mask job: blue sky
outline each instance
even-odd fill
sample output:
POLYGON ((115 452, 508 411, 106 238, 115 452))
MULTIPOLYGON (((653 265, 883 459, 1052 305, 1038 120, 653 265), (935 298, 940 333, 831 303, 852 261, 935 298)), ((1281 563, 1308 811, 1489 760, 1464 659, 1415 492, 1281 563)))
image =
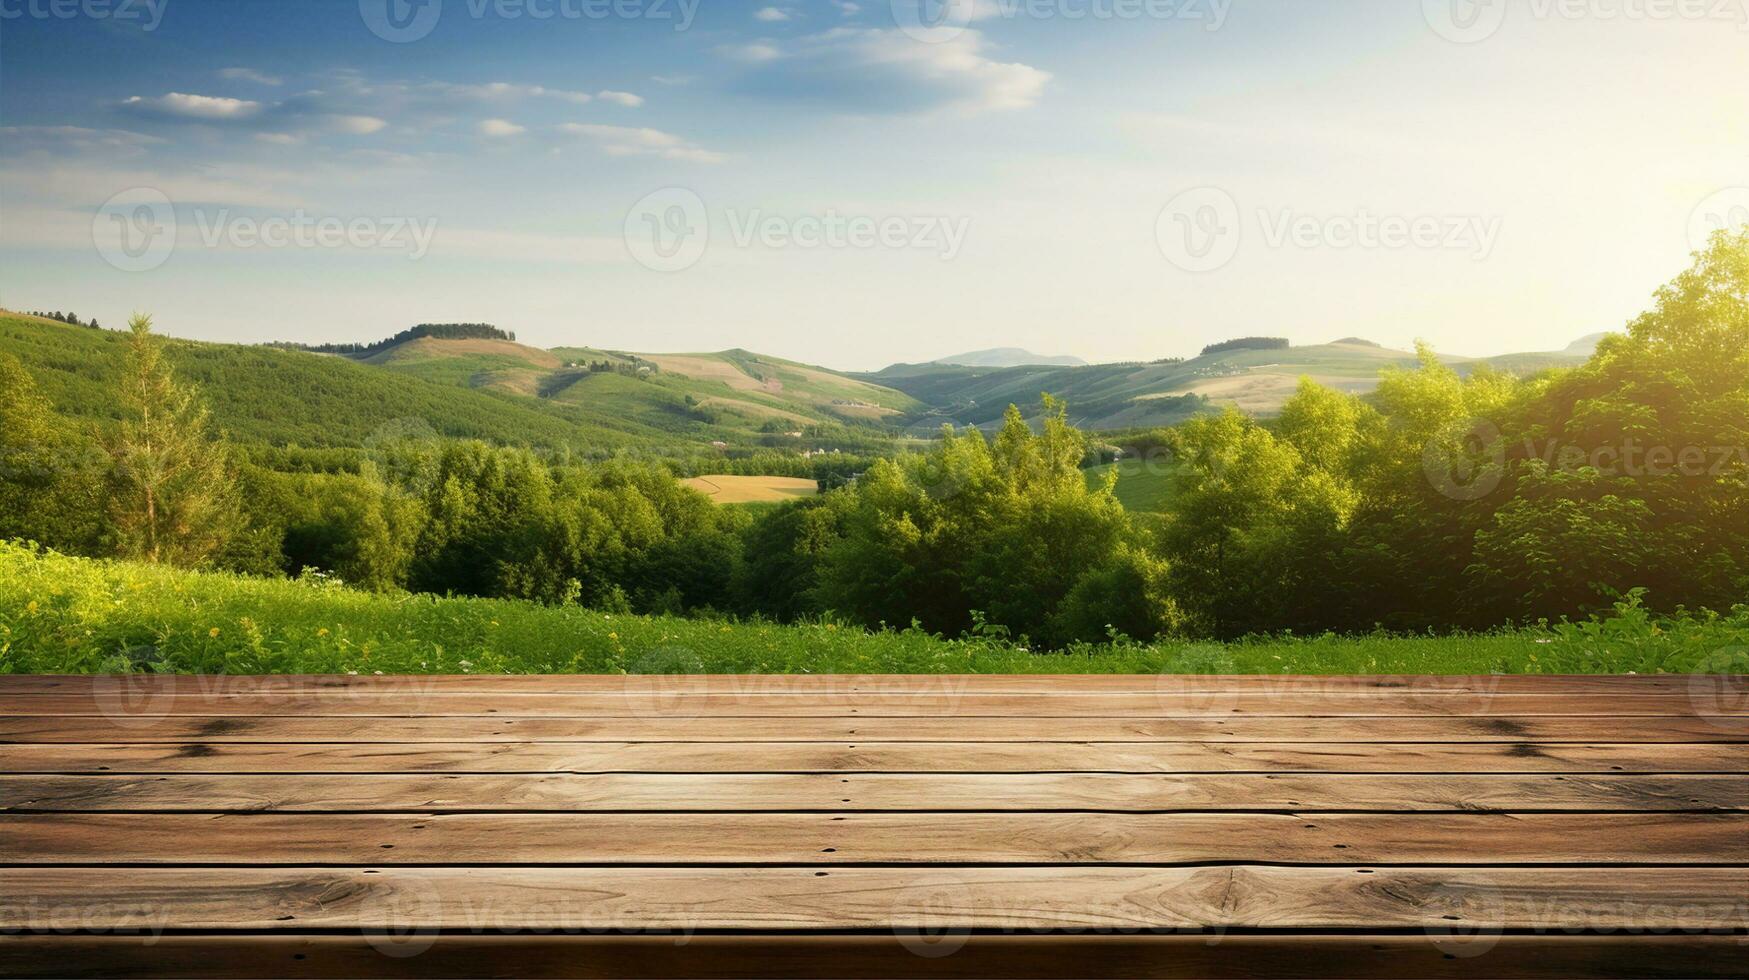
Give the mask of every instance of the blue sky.
POLYGON ((1356 334, 1398 347, 1422 337, 1455 354, 1557 348, 1585 333, 1621 327, 1686 260, 1698 229, 1749 213, 1749 123, 1740 103, 1749 50, 1738 0, 1659 19, 1633 0, 1590 0, 1563 14, 1535 0, 1444 11, 1441 0, 953 0, 942 21, 925 24, 908 0, 798 0, 779 4, 658 0, 429 0, 394 27, 379 0, 0 0, 0 306, 75 310, 113 325, 143 308, 175 335, 240 341, 377 339, 418 321, 494 321, 531 342, 660 351, 748 348, 847 369, 1006 345, 1102 360, 1178 356, 1232 335, 1266 333, 1309 344, 1356 334), (173 249, 116 257, 158 233, 173 249), (276 222, 309 234, 263 244, 276 222))

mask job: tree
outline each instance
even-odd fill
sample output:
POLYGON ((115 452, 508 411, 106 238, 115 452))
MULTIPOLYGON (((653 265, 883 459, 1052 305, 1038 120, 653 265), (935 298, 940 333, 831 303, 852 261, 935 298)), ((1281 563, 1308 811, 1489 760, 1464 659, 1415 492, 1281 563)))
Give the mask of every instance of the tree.
POLYGON ((109 514, 115 550, 121 557, 180 566, 198 566, 213 560, 239 528, 241 512, 236 473, 226 441, 212 430, 208 411, 194 388, 178 382, 165 358, 162 341, 152 333, 152 318, 138 313, 130 319, 127 362, 118 394, 125 416, 107 444, 111 465, 109 514))
POLYGON ((1130 521, 1113 495, 1111 482, 1091 488, 1079 467, 1086 454, 1085 438, 1069 426, 1064 405, 1047 397, 1039 433, 1011 406, 994 442, 975 429, 957 432, 948 427, 930 453, 876 462, 855 484, 836 492, 849 498, 837 513, 839 538, 823 551, 818 592, 826 607, 870 625, 904 626, 915 620, 930 630, 960 634, 982 621, 1052 646, 1104 638, 1108 626, 1150 640, 1174 621, 1174 611, 1156 587, 1164 570, 1131 553, 1147 539, 1130 521))
POLYGON ((1511 493, 1478 534, 1472 576, 1494 604, 1516 601, 1527 614, 1551 616, 1603 608, 1632 587, 1644 587, 1649 605, 1666 610, 1681 606, 1723 609, 1749 595, 1749 232, 1720 233, 1695 258, 1694 266, 1657 292, 1654 308, 1631 323, 1626 334, 1606 338, 1589 364, 1549 383, 1526 408, 1522 426, 1529 447, 1510 467, 1511 493))
POLYGON ((0 539, 25 538, 65 552, 82 553, 89 551, 97 536, 99 511, 88 440, 56 411, 16 356, 0 352, 0 539))

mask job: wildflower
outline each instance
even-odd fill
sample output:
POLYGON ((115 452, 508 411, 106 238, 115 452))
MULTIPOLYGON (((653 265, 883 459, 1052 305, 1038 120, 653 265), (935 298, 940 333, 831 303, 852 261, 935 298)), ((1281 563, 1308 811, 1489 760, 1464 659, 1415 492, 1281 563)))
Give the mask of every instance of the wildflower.
POLYGON ((330 631, 325 627, 323 628, 319 628, 317 632, 317 637, 324 637, 328 636, 330 631))
POLYGON ((38 603, 34 599, 26 604, 26 612, 34 614, 38 609, 38 603))
POLYGON ((609 638, 617 642, 619 638, 617 632, 609 632, 609 638))
POLYGON ((209 630, 208 636, 212 638, 217 638, 220 634, 220 628, 214 627, 209 630))

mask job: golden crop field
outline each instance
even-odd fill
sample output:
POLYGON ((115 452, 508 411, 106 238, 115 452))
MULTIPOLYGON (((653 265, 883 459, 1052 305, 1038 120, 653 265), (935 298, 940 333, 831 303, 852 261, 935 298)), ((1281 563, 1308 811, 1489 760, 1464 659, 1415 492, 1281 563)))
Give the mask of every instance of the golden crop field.
POLYGON ((705 494, 718 504, 761 503, 780 503, 791 499, 814 496, 818 493, 817 483, 812 479, 770 476, 748 476, 712 475, 686 479, 684 484, 705 494))

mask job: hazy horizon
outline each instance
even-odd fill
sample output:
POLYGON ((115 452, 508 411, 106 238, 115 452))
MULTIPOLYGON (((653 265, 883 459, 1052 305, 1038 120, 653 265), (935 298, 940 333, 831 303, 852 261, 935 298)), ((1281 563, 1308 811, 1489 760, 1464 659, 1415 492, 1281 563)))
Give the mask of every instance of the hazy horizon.
POLYGON ((1284 336, 1303 346, 1355 335, 1398 349, 1423 338, 1443 352, 1470 356, 1561 349, 1584 335, 1622 328, 1680 268, 1710 226, 1749 219, 1749 126, 1734 106, 1749 47, 1741 3, 1659 17, 1632 3, 1355 2, 1328 9, 1279 0, 977 0, 922 28, 911 0, 698 4, 685 0, 623 0, 620 17, 596 0, 332 0, 256 7, 198 0, 69 5, 63 18, 39 0, 0 0, 0 306, 74 311, 118 327, 131 310, 150 310, 169 335, 246 343, 374 341, 418 322, 491 321, 531 344, 650 351, 752 350, 840 369, 869 370, 1001 346, 1103 362, 1184 356, 1236 335, 1284 336))

